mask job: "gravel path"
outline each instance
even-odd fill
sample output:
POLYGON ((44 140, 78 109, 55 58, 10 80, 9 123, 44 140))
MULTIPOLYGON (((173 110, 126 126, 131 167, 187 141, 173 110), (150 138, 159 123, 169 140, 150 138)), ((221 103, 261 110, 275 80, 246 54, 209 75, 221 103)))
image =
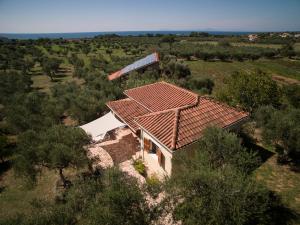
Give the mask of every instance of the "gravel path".
POLYGON ((88 156, 93 162, 93 168, 95 168, 100 167, 105 169, 106 168, 112 167, 114 164, 112 159, 110 155, 98 144, 94 144, 88 148, 88 156))

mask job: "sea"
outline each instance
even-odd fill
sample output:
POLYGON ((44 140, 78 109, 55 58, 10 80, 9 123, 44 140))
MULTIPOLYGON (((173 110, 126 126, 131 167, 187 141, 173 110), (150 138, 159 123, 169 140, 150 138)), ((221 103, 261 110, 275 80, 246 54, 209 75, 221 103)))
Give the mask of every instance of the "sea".
MULTIPOLYGON (((101 35, 116 34, 120 36, 137 36, 149 34, 171 34, 181 36, 189 35, 190 33, 195 31, 115 31, 116 32, 87 32, 65 33, 0 33, 0 37, 2 37, 10 39, 35 39, 44 38, 55 39, 59 38, 68 39, 91 38, 101 35)), ((250 32, 244 31, 246 32, 224 31, 196 31, 197 32, 206 32, 213 35, 246 35, 254 32, 250 32)))

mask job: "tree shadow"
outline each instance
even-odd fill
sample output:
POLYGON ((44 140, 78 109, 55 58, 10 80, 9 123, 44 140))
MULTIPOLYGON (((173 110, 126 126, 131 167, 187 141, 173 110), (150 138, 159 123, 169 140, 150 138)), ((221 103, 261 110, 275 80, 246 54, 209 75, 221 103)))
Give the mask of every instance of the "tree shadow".
MULTIPOLYGON (((2 178, 1 178, 3 174, 9 170, 12 166, 12 165, 11 161, 7 160, 5 161, 0 163, 0 182, 2 178)), ((0 184, 0 194, 4 191, 6 187, 5 186, 1 184, 1 181, 0 184)))
POLYGON ((7 160, 1 163, 0 164, 0 176, 1 176, 12 167, 12 164, 10 160, 7 160))
POLYGON ((35 71, 31 71, 31 76, 34 76, 43 75, 43 72, 39 70, 35 71))
POLYGON ((247 149, 256 153, 258 154, 256 155, 260 158, 261 162, 262 163, 266 162, 269 158, 273 156, 275 153, 272 152, 259 145, 257 145, 255 140, 254 140, 246 134, 242 133, 241 132, 240 136, 242 139, 242 145, 247 149))
POLYGON ((291 224, 298 223, 300 222, 300 214, 289 208, 285 206, 282 202, 281 198, 277 195, 274 192, 270 191, 270 199, 271 201, 269 210, 267 211, 268 219, 268 224, 273 225, 287 225, 291 224))

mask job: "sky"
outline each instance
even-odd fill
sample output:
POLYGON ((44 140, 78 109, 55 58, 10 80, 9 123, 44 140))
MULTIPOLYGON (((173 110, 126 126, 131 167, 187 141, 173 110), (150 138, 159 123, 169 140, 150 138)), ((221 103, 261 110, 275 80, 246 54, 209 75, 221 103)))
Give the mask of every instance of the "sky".
POLYGON ((79 32, 122 31, 181 30, 224 31, 300 31, 300 0, 0 0, 0 33, 46 33, 79 32))

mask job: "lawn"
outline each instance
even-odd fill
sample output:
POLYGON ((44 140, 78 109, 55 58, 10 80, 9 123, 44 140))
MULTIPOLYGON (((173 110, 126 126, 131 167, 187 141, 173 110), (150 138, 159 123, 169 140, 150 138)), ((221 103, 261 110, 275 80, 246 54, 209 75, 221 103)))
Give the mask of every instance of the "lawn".
POLYGON ((295 214, 298 214, 298 220, 293 224, 300 224, 300 173, 295 172, 291 171, 290 167, 285 165, 278 165, 276 161, 276 154, 270 158, 256 170, 255 175, 256 179, 263 184, 270 190, 273 191, 280 196, 284 205, 290 209, 294 211, 295 214))

